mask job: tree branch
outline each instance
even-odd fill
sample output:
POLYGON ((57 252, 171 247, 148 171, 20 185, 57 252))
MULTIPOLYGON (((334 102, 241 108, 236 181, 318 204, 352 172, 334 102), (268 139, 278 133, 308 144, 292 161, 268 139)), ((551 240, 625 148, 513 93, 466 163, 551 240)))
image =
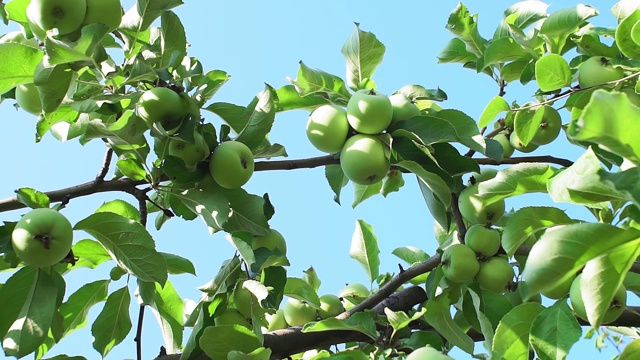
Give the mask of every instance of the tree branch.
POLYGON ((560 165, 564 167, 569 167, 573 165, 573 161, 565 159, 552 156, 524 156, 520 157, 516 157, 506 158, 501 161, 497 161, 493 159, 486 158, 474 159, 479 165, 499 165, 508 164, 531 163, 550 163, 560 165))

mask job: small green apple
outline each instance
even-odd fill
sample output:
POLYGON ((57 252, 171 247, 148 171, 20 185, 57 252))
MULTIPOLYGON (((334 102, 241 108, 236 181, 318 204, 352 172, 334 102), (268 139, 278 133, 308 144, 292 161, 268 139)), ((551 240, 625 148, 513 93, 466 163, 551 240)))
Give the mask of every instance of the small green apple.
POLYGON ((510 143, 514 149, 524 153, 530 153, 536 150, 539 146, 531 142, 525 146, 523 142, 522 142, 514 131, 510 135, 510 143))
POLYGON ((24 110, 34 115, 39 115, 42 111, 42 105, 40 95, 38 90, 36 86, 32 83, 26 84, 21 84, 15 87, 15 98, 18 105, 24 110))
POLYGON ((286 241, 281 233, 274 229, 270 229, 269 233, 264 236, 254 236, 252 244, 253 251, 261 247, 267 248, 269 250, 279 250, 285 257, 287 250, 286 241))
POLYGON ((488 204, 487 201, 479 195, 478 185, 473 185, 464 189, 460 194, 458 204, 460 212, 466 220, 473 224, 477 224, 488 225, 496 223, 505 214, 505 203, 504 198, 488 204))
POLYGON ((543 291, 541 291, 541 294, 550 299, 560 299, 565 297, 569 294, 573 281, 577 275, 568 278, 563 282, 551 288, 546 289, 543 291))
POLYGON ((244 316, 248 318, 252 318, 252 313, 257 316, 261 316, 264 312, 257 299, 250 290, 244 287, 242 282, 238 282, 234 290, 232 295, 233 303, 238 312, 244 316))
POLYGON ((345 286, 338 294, 338 296, 341 300, 346 310, 350 310, 351 309, 365 299, 370 295, 370 291, 364 284, 358 283, 352 283, 345 286))
POLYGON ((388 146, 375 136, 362 134, 357 134, 347 139, 340 154, 340 161, 341 167, 346 177, 353 182, 357 184, 366 185, 374 184, 382 180, 386 175, 390 167, 390 163, 387 156, 388 146))
POLYGON ((452 360, 454 359, 444 354, 440 351, 432 347, 427 346, 425 347, 417 348, 409 354, 406 358, 406 360, 452 360))
POLYGON ((169 139, 168 154, 182 159, 185 165, 188 170, 195 170, 197 164, 207 158, 210 154, 210 150, 203 137, 199 132, 194 132, 194 143, 192 144, 179 139, 169 139))
POLYGON ((618 80, 624 77, 624 73, 622 69, 618 67, 613 67, 610 62, 610 58, 599 56, 593 56, 583 62, 578 69, 578 83, 581 88, 585 88, 601 84, 612 81, 618 80))
MULTIPOLYGON (((616 291, 610 306, 606 311, 601 324, 608 324, 618 319, 622 314, 626 308, 627 295, 625 286, 621 284, 616 291)), ((582 292, 581 285, 582 274, 578 274, 570 286, 569 299, 572 307, 576 315, 583 320, 588 321, 587 314, 582 292)))
POLYGON ((17 256, 26 264, 36 267, 44 267, 56 264, 66 257, 70 250, 72 245, 73 235, 72 225, 66 217, 57 211, 49 208, 39 208, 30 211, 24 215, 16 224, 11 236, 13 249, 17 256))
POLYGON ((496 177, 498 172, 498 170, 493 168, 482 168, 479 173, 475 172, 470 175, 469 182, 470 185, 474 185, 474 184, 492 179, 496 177))
POLYGON ((364 89, 356 92, 349 100, 347 106, 347 118, 349 123, 357 132, 365 134, 378 134, 385 130, 389 125, 393 116, 393 110, 391 102, 388 97, 381 93, 368 89, 364 89))
POLYGON ((501 242, 500 234, 495 229, 478 224, 474 224, 468 228, 465 237, 465 244, 469 247, 481 258, 486 258, 494 256, 499 250, 501 242))
POLYGON ((273 331, 286 328, 289 326, 286 321, 284 315, 284 309, 278 309, 275 313, 271 314, 265 314, 265 319, 267 324, 266 331, 273 331))
POLYGON ((335 295, 331 294, 326 294, 319 297, 320 303, 320 307, 318 310, 318 314, 321 319, 325 319, 336 316, 340 314, 345 311, 345 309, 339 297, 335 295))
POLYGON ((243 143, 236 141, 225 141, 217 146, 213 152, 210 160, 209 167, 210 172, 214 180, 221 186, 225 188, 232 189, 240 188, 247 183, 253 174, 254 168, 254 159, 251 150, 243 143))
POLYGON ((498 143, 502 146, 503 150, 503 156, 504 158, 508 158, 512 156, 515 150, 508 137, 506 133, 504 132, 500 132, 493 137, 494 140, 498 141, 498 143))
POLYGON ((478 272, 480 266, 475 253, 471 248, 463 244, 453 244, 445 249, 442 255, 441 260, 442 268, 445 278, 452 283, 467 283, 471 282, 478 272))
POLYGON ((534 137, 532 138, 531 143, 538 145, 545 145, 554 141, 558 136, 562 127, 562 123, 560 115, 556 109, 547 105, 545 105, 536 111, 543 111, 542 121, 534 137))
POLYGON ((247 328, 252 329, 252 325, 251 324, 246 317, 241 314, 237 309, 231 307, 227 307, 223 313, 216 317, 214 321, 215 325, 239 325, 247 328))
POLYGON ((498 256, 490 258, 486 261, 480 262, 480 267, 476 276, 476 280, 482 289, 483 289, 498 293, 504 293, 510 283, 515 275, 513 268, 506 259, 498 256))
POLYGON ((293 298, 289 298, 284 305, 283 308, 285 319, 288 324, 292 326, 301 326, 305 324, 316 320, 317 316, 317 311, 310 305, 306 302, 298 299, 293 298))
POLYGON ((409 119, 419 115, 420 114, 420 110, 411 100, 401 93, 390 95, 389 99, 391 103, 392 107, 392 121, 397 121, 409 119))
POLYGON ((45 31, 57 28, 60 35, 71 33, 79 29, 85 17, 87 6, 86 0, 31 0, 27 7, 27 16, 41 29, 45 31))
POLYGON ((340 151, 346 141, 349 130, 349 124, 347 118, 347 113, 345 109, 336 105, 322 105, 314 110, 310 115, 306 127, 306 133, 308 138, 314 147, 321 151, 328 153, 334 153, 340 151))
POLYGON ((86 13, 82 25, 86 25, 94 23, 98 23, 106 25, 109 27, 109 33, 117 29, 121 22, 123 14, 122 6, 119 0, 86 0, 87 6, 86 13))
POLYGON ((186 109, 185 109, 181 98, 177 92, 165 87, 157 87, 146 91, 141 95, 136 106, 138 114, 147 123, 150 128, 156 128, 158 124, 161 125, 161 129, 169 135, 175 134, 180 127, 186 114, 186 109))

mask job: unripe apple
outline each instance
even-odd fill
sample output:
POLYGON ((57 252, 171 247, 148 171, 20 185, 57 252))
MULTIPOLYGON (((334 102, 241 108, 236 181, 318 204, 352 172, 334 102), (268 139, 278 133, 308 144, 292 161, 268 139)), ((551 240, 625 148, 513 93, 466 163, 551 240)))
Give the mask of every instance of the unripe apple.
POLYGON ((123 13, 122 6, 119 0, 86 0, 87 5, 86 14, 82 25, 86 25, 94 23, 98 23, 106 25, 109 27, 109 32, 111 32, 118 28, 122 19, 123 13))
MULTIPOLYGON (((602 320, 602 324, 608 324, 618 319, 625 310, 627 297, 625 286, 621 284, 615 292, 613 299, 602 320)), ((582 274, 578 274, 573 281, 570 290, 570 300, 571 306, 578 317, 588 322, 587 314, 582 293, 581 282, 582 274)))
POLYGON ((471 282, 478 272, 480 265, 473 250, 469 247, 463 244, 455 244, 446 248, 442 254, 441 261, 443 273, 447 280, 453 283, 467 283, 471 282))
POLYGON ((339 106, 335 105, 324 105, 315 109, 310 115, 306 127, 307 136, 311 143, 319 150, 328 153, 334 153, 340 151, 346 141, 349 130, 349 124, 347 118, 347 114, 346 110, 339 106))
POLYGON ((503 156, 504 158, 508 158, 512 156, 515 150, 505 132, 500 132, 493 137, 493 139, 499 142, 503 149, 503 156))
POLYGON ((340 161, 341 167, 346 177, 354 183, 364 185, 369 185, 374 184, 382 180, 386 175, 390 167, 390 163, 387 156, 388 146, 375 136, 362 134, 357 134, 347 139, 340 154, 340 161))
POLYGON ((494 256, 499 250, 501 242, 500 235, 497 230, 478 224, 476 224, 469 227, 465 235, 465 244, 469 247, 481 258, 486 258, 494 256))
POLYGON ((331 294, 326 294, 319 297, 320 303, 320 307, 318 310, 318 314, 321 319, 325 319, 336 316, 345 311, 345 309, 339 297, 335 295, 331 294))
POLYGON ((392 121, 397 121, 409 119, 414 117, 420 115, 420 110, 411 100, 401 93, 390 95, 389 99, 391 103, 392 107, 392 121))
POLYGON ((236 141, 227 141, 218 145, 212 154, 209 165, 209 169, 212 176, 217 183, 224 188, 233 189, 239 188, 248 182, 252 175, 254 170, 254 159, 251 150, 243 143, 236 141))
POLYGON ((581 88, 585 88, 620 79, 625 75, 622 69, 617 67, 613 67, 610 62, 610 58, 599 56, 593 56, 583 62, 578 69, 578 83, 581 88))
POLYGON ((317 311, 310 305, 306 302, 298 299, 293 298, 289 298, 286 302, 283 307, 285 319, 288 324, 292 326, 301 326, 305 324, 316 320, 317 316, 317 311))
POLYGON ((560 299, 565 297, 569 294, 571 287, 572 283, 576 276, 572 276, 563 282, 551 288, 546 289, 543 291, 541 291, 541 294, 548 298, 553 299, 560 299))
POLYGON ((275 313, 271 314, 265 314, 265 319, 268 325, 266 328, 266 331, 273 331, 286 328, 289 326, 286 321, 284 315, 284 309, 278 309, 275 313))
POLYGON ((560 115, 556 109, 547 105, 545 105, 540 109, 536 111, 543 111, 543 118, 537 131, 534 137, 532 138, 531 143, 538 145, 545 145, 550 143, 554 141, 558 136, 561 130, 562 124, 560 115))
POLYGON ((247 319, 246 317, 241 314, 236 308, 227 307, 223 313, 216 317, 214 321, 216 325, 239 325, 251 329, 252 327, 251 323, 247 319))
POLYGON ((34 115, 39 115, 42 111, 42 105, 40 95, 38 90, 36 86, 32 83, 23 84, 16 86, 15 91, 15 95, 16 101, 21 108, 26 111, 34 115))
POLYGON ((482 168, 479 173, 477 172, 472 173, 469 179, 469 184, 471 185, 488 180, 495 178, 497 176, 498 170, 493 168, 482 168))
POLYGON ((137 104, 137 111, 139 116, 147 123, 150 128, 157 128, 157 124, 161 125, 162 129, 169 135, 176 133, 180 127, 186 114, 186 110, 180 96, 174 91, 165 87, 158 87, 145 91, 140 97, 137 104))
POLYGON ((200 133, 196 132, 194 134, 194 142, 193 144, 185 142, 180 139, 170 139, 168 147, 168 154, 182 159, 185 165, 188 170, 195 170, 197 163, 198 163, 206 159, 210 154, 210 150, 203 137, 200 133))
POLYGON ((243 287, 242 283, 238 283, 235 288, 232 295, 234 305, 238 312, 249 319, 252 315, 252 309, 256 310, 261 309, 259 305, 257 300, 251 291, 243 287))
POLYGON ((87 6, 86 0, 31 0, 26 10, 29 18, 40 28, 45 31, 57 28, 60 35, 71 33, 79 29, 85 17, 87 6))
POLYGON ((357 132, 365 134, 378 134, 385 130, 389 125, 393 116, 393 110, 391 102, 388 97, 381 93, 368 89, 364 89, 358 91, 352 95, 347 105, 347 118, 349 123, 357 132))
POLYGON ((473 224, 477 224, 488 225, 496 223, 505 214, 505 201, 502 199, 496 201, 488 204, 487 201, 478 194, 478 188, 477 184, 466 188, 460 194, 458 204, 460 212, 466 220, 473 224))
POLYGON ((498 293, 503 293, 515 275, 513 268, 506 259, 496 256, 480 263, 480 267, 476 276, 476 280, 482 289, 492 291, 498 293))
POLYGON ((346 310, 349 310, 368 297, 370 293, 368 288, 364 285, 360 283, 351 283, 346 286, 338 293, 338 297, 341 298, 343 304, 346 310))
POLYGON ((524 143, 518 138, 514 130, 510 135, 510 143, 514 149, 524 153, 529 153, 535 151, 539 146, 530 141, 525 147, 524 143))
POLYGON ((427 346, 416 349, 407 356, 405 360, 454 360, 450 356, 444 354, 436 349, 432 347, 427 346))
POLYGON ((73 235, 72 225, 66 217, 57 211, 49 208, 39 208, 30 211, 24 215, 16 224, 11 236, 13 249, 17 256, 26 264, 36 267, 44 267, 56 264, 66 257, 70 250, 72 245, 73 235))

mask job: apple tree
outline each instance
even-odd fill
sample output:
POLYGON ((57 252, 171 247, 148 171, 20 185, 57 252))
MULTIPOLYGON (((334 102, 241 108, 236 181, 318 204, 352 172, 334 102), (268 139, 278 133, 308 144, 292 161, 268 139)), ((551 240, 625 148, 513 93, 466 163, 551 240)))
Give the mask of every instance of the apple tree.
POLYGON ((9 197, 0 201, 0 212, 7 213, 0 228, 0 266, 6 279, 0 286, 0 335, 5 356, 42 358, 74 330, 91 331, 93 348, 102 358, 134 331, 139 360, 144 342, 142 319, 146 311, 157 316, 164 342, 156 359, 244 359, 297 358, 384 359, 446 359, 456 352, 494 359, 563 359, 585 332, 603 339, 631 339, 619 359, 640 358, 640 316, 629 300, 640 291, 640 170, 640 123, 640 35, 640 3, 622 0, 611 8, 616 27, 598 27, 597 8, 582 4, 550 12, 542 1, 522 1, 507 8, 491 36, 480 34, 476 15, 461 2, 444 22, 452 37, 438 56, 439 63, 460 64, 470 76, 489 76, 497 91, 477 120, 460 109, 445 108, 446 90, 410 83, 389 94, 382 93, 373 77, 386 51, 380 39, 357 24, 342 47, 347 69, 344 78, 300 62, 296 77, 287 84, 270 84, 243 105, 220 101, 215 94, 230 78, 224 70, 210 70, 189 52, 182 20, 172 10, 182 2, 140 0, 124 12, 119 0, 13 0, 0 5, 3 21, 21 28, 0 38, 0 92, 2 99, 37 117, 36 142, 48 134, 60 140, 103 144, 106 154, 96 180, 62 189, 3 189, 9 197), (358 220, 349 253, 365 269, 374 289, 354 282, 336 294, 319 294, 320 278, 311 268, 301 277, 288 273, 287 239, 269 225, 279 199, 243 189, 255 172, 323 167, 336 203, 349 183, 357 197, 354 206, 375 196, 404 190, 405 181, 416 181, 435 224, 434 235, 438 251, 430 257, 423 249, 401 245, 392 252, 403 262, 398 272, 380 269, 378 239, 368 223, 358 220), (223 232, 236 249, 203 287, 197 303, 184 302, 172 283, 199 266, 183 255, 163 252, 149 229, 161 231, 168 221, 192 221, 199 218, 211 234, 223 232), (312 158, 286 160, 286 144, 272 143, 268 135, 281 112, 297 112, 307 123, 307 139, 323 154, 312 158), (64 215, 77 198, 109 193, 111 199, 72 225, 64 215), (66 276, 79 269, 91 270, 103 265, 111 268, 108 279, 95 276, 76 288, 67 287, 66 276), (583 155, 573 159, 537 153, 563 136, 583 155), (507 208, 505 199, 534 193, 555 205, 507 208), (532 89, 531 97, 510 103, 504 98, 509 86, 532 89), (584 208, 591 217, 569 217, 567 208, 584 208), (140 304, 137 313, 129 312, 132 300, 140 304))

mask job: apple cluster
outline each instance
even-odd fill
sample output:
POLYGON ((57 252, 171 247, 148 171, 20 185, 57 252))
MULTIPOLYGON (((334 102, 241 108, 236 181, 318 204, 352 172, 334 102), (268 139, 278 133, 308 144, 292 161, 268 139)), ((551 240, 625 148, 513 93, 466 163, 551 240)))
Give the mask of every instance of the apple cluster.
POLYGON ((389 155, 390 146, 383 139, 380 135, 388 128, 392 121, 407 119, 419 115, 420 109, 403 94, 395 94, 389 97, 372 89, 362 89, 352 95, 347 104, 346 109, 340 106, 332 104, 323 105, 312 111, 307 122, 306 131, 308 139, 318 150, 328 153, 340 153, 340 163, 345 176, 354 183, 364 185, 370 185, 381 181, 387 174, 390 168, 389 155))
POLYGON ((58 211, 48 208, 38 208, 30 211, 21 217, 11 234, 11 241, 13 249, 18 258, 28 265, 36 267, 45 267, 57 264, 67 256, 72 247, 73 233, 72 226, 68 219, 58 211))

